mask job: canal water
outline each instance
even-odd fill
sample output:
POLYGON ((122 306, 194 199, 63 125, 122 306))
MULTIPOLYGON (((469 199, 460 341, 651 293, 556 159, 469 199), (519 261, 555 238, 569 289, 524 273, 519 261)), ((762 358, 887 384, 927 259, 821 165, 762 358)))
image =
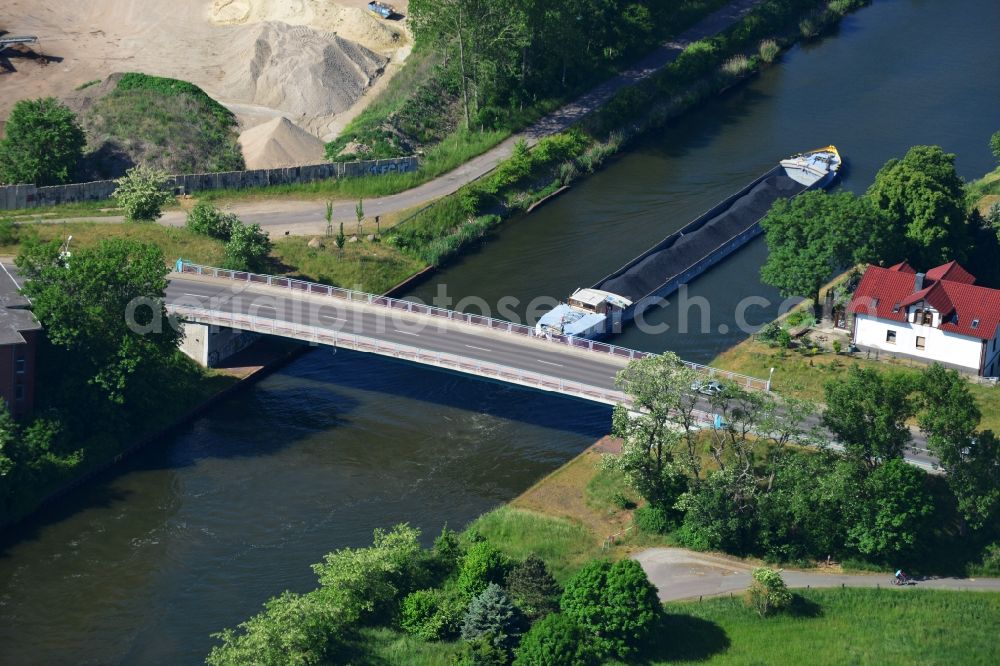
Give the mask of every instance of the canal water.
MULTIPOLYGON (((606 432, 609 409, 357 354, 317 349, 229 400, 179 434, 64 499, 0 543, 0 664, 199 663, 211 644, 209 633, 237 623, 282 589, 305 590, 315 585, 309 566, 331 549, 368 543, 372 529, 408 520, 431 536, 445 523, 456 527, 512 497, 606 432)), ((883 163, 915 143, 934 143, 958 154, 959 173, 971 179, 993 167, 987 139, 1000 125, 997 115, 1000 5, 993 0, 883 0, 847 19, 837 36, 794 50, 752 83, 680 120, 536 213, 513 221, 481 251, 443 272, 411 295, 428 301, 444 283, 452 300, 478 296, 492 309, 503 296, 518 300, 513 313, 522 316, 538 294, 561 298, 578 286, 587 286, 793 152, 835 142, 849 160, 843 186, 862 192, 883 163)), ((770 302, 747 310, 747 324, 760 323, 774 314, 781 299, 757 279, 765 248, 758 241, 701 278, 689 289, 688 300, 706 297, 710 307, 708 327, 695 320, 683 334, 675 304, 647 318, 670 327, 654 335, 629 328, 621 343, 648 350, 672 349, 693 360, 706 361, 744 335, 737 327, 736 306, 750 296, 770 302)))

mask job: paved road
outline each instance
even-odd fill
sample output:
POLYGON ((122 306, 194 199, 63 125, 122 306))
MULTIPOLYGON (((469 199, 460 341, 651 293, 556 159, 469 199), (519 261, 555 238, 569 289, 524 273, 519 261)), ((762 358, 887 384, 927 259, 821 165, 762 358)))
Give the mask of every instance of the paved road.
POLYGON ((263 286, 253 286, 212 278, 174 274, 167 292, 168 304, 210 309, 222 312, 248 315, 326 328, 333 331, 361 335, 429 351, 461 355, 471 360, 497 364, 612 390, 616 373, 626 365, 628 359, 569 347, 519 335, 494 331, 463 323, 359 304, 323 296, 292 294, 285 289, 263 286), (237 286, 247 288, 234 291, 237 286))
MULTIPOLYGON (((452 171, 424 184, 401 193, 365 201, 365 211, 369 217, 415 208, 451 193, 489 172, 510 155, 516 142, 522 139, 532 146, 541 138, 563 131, 603 105, 619 90, 645 79, 676 58, 690 43, 721 32, 741 18, 762 0, 734 0, 731 4, 717 11, 647 56, 628 70, 604 82, 574 101, 555 111, 527 129, 509 138, 497 146, 452 171)), ((324 203, 316 200, 281 199, 241 202, 233 205, 232 210, 246 222, 259 224, 276 235, 312 235, 325 231, 324 203)), ((355 201, 341 201, 334 204, 334 219, 353 220, 355 201)), ((166 213, 159 222, 169 226, 183 226, 186 213, 174 210, 166 213)), ((122 221, 115 216, 96 219, 105 222, 122 221)))
MULTIPOLYGON (((737 559, 695 552, 678 548, 652 548, 636 554, 632 557, 639 562, 658 591, 661 601, 669 601, 740 592, 750 586, 752 565, 737 559)), ((787 585, 792 588, 817 587, 890 587, 891 574, 833 574, 809 571, 786 570, 781 574, 787 585)), ((1000 578, 969 579, 941 577, 919 580, 914 587, 919 588, 1000 592, 1000 578)))
MULTIPOLYGON (((514 334, 500 332, 459 322, 364 305, 328 297, 291 292, 287 289, 187 274, 172 274, 167 294, 168 303, 320 327, 339 332, 361 335, 429 351, 460 355, 470 360, 496 364, 614 391, 616 373, 626 365, 627 358, 588 351, 514 334)), ((934 468, 935 459, 927 452, 924 435, 916 430, 906 460, 929 470, 934 468)), ((707 414, 714 412, 707 398, 698 402, 698 409, 707 414)), ((819 425, 819 417, 814 417, 806 426, 819 425)))

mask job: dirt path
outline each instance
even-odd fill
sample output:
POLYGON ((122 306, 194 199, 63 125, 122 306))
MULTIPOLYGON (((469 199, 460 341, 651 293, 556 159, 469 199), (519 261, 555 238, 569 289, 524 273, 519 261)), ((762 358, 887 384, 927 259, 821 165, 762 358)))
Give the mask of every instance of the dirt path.
MULTIPOLYGON (((752 565, 741 560, 696 552, 678 548, 652 548, 633 555, 646 572, 650 580, 657 587, 661 601, 667 601, 740 592, 750 585, 752 565)), ((790 588, 819 587, 890 587, 891 574, 847 574, 787 570, 781 574, 790 588)), ((919 580, 915 587, 919 588, 1000 592, 1000 578, 969 579, 942 577, 919 580)))
MULTIPOLYGON (((604 104, 619 90, 647 78, 674 59, 692 42, 719 33, 740 19, 758 4, 761 0, 736 0, 729 5, 710 15, 675 39, 666 43, 631 68, 596 87, 573 102, 557 110, 522 132, 511 137, 492 149, 450 172, 424 184, 398 194, 365 201, 365 210, 368 217, 414 208, 438 198, 454 193, 457 189, 489 172, 510 155, 516 142, 523 139, 531 146, 542 138, 564 130, 604 104)), ((308 235, 322 233, 325 227, 323 202, 314 200, 274 199, 234 203, 230 209, 248 223, 258 223, 273 235, 308 235)), ((340 219, 353 219, 355 201, 335 202, 334 217, 340 219)), ((183 211, 170 211, 159 222, 169 226, 183 225, 183 211)), ((121 218, 104 218, 104 221, 115 221, 121 218)))

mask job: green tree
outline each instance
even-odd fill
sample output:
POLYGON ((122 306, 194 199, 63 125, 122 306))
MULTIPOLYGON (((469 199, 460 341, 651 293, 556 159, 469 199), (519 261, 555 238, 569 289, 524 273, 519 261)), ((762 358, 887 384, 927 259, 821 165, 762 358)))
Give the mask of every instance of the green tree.
POLYGON ((562 612, 588 636, 588 642, 600 658, 614 657, 625 659, 635 655, 647 642, 654 627, 662 616, 662 608, 655 589, 637 561, 625 559, 612 564, 602 560, 591 561, 579 570, 567 584, 560 602, 562 612))
POLYGON ((588 643, 588 637, 566 614, 554 613, 536 622, 524 636, 517 651, 517 656, 514 662, 514 666, 590 666, 596 663, 596 658, 588 643))
POLYGON ((768 257, 761 271, 762 281, 778 288, 783 297, 801 296, 813 299, 814 304, 819 304, 820 288, 838 271, 859 262, 873 260, 875 253, 874 242, 877 217, 865 201, 848 192, 829 194, 819 190, 804 193, 791 199, 778 199, 761 222, 768 248, 768 257))
POLYGON ((439 640, 455 638, 459 634, 466 606, 459 599, 437 589, 427 589, 413 592, 406 596, 401 604, 400 625, 406 631, 424 640, 439 640))
POLYGON ((481 593, 491 583, 502 585, 511 566, 510 559, 489 542, 484 540, 474 543, 469 547, 463 559, 457 582, 458 587, 468 599, 481 593))
POLYGON ((963 183, 954 166, 955 155, 945 152, 938 146, 913 146, 902 159, 890 159, 877 174, 865 197, 883 217, 889 228, 902 232, 909 246, 906 255, 886 259, 893 261, 906 258, 927 266, 954 260, 965 261, 970 250, 963 183))
POLYGON ((212 648, 205 661, 210 666, 242 666, 249 664, 264 666, 304 666, 325 663, 337 644, 338 635, 343 628, 334 612, 313 593, 302 595, 287 592, 266 602, 263 612, 238 625, 237 630, 227 629, 211 636, 222 642, 212 648))
POLYGON ((43 324, 49 342, 72 352, 76 363, 81 364, 87 382, 97 386, 112 403, 122 404, 126 401, 134 378, 150 365, 174 356, 180 334, 167 316, 163 303, 169 270, 158 246, 128 239, 109 239, 101 242, 99 246, 76 251, 67 265, 60 255, 60 243, 28 245, 16 261, 26 281, 23 291, 32 300, 34 312, 43 324))
POLYGON ((441 534, 433 541, 432 556, 436 565, 444 575, 449 575, 456 570, 464 555, 464 551, 458 533, 444 525, 441 534))
POLYGON ((753 581, 746 593, 746 603, 756 610, 761 618, 789 607, 792 601, 792 595, 785 584, 779 572, 768 568, 758 567, 751 572, 753 581))
POLYGON ((899 458, 894 458, 879 466, 860 482, 860 496, 847 506, 850 525, 847 532, 848 544, 864 555, 892 562, 896 558, 912 553, 934 510, 932 499, 925 487, 925 473, 899 458))
POLYGON ((996 131, 991 137, 990 142, 990 148, 993 155, 1000 161, 1000 131, 996 131))
POLYGON ((560 596, 562 591, 543 560, 534 554, 529 554, 524 561, 516 564, 512 567, 506 578, 506 589, 511 598, 530 620, 534 621, 558 610, 560 596))
POLYGON ((22 100, 15 103, 4 128, 5 136, 0 142, 0 182, 9 184, 32 183, 39 186, 64 183, 69 180, 83 154, 86 139, 74 113, 66 106, 53 97, 34 100, 22 100))
POLYGON ((225 241, 230 239, 234 227, 241 223, 235 214, 223 212, 208 202, 199 200, 187 215, 186 220, 186 227, 192 232, 225 241))
POLYGON ((757 543, 760 552, 770 560, 783 562, 822 558, 842 552, 846 537, 846 528, 844 524, 845 506, 851 499, 847 489, 854 489, 855 466, 830 451, 789 454, 777 464, 771 466, 772 480, 770 489, 759 497, 756 514, 758 525, 757 543))
POLYGON ((337 609, 345 623, 383 619, 390 615, 402 597, 414 585, 422 559, 422 550, 418 541, 420 531, 401 523, 388 532, 381 529, 374 530, 372 546, 365 548, 344 548, 326 555, 323 562, 312 566, 322 586, 318 592, 322 599, 337 609))
POLYGON ((981 413, 965 379, 956 372, 935 364, 923 372, 920 383, 918 420, 921 430, 927 435, 928 445, 938 458, 948 484, 956 499, 961 516, 969 527, 978 529, 994 524, 1000 510, 1000 449, 992 431, 976 432, 981 420, 981 413))
POLYGON ((161 216, 163 206, 173 200, 173 195, 166 188, 168 180, 165 173, 139 165, 129 169, 124 176, 116 180, 117 187, 112 196, 116 203, 124 210, 126 221, 153 221, 161 216))
POLYGON ((757 527, 757 497, 759 490, 753 477, 737 473, 735 467, 710 473, 704 482, 681 497, 677 505, 685 516, 677 537, 687 546, 697 550, 721 550, 737 554, 746 554, 754 550, 757 527))
POLYGON ((826 407, 821 420, 845 448, 848 455, 871 469, 885 461, 902 457, 912 437, 906 421, 914 414, 914 406, 910 398, 913 387, 909 378, 900 374, 885 374, 873 369, 863 369, 852 365, 845 379, 830 382, 825 385, 826 407))
POLYGON ((488 638, 495 645, 509 650, 514 648, 524 627, 524 618, 499 585, 491 582, 480 594, 473 598, 464 617, 461 633, 462 639, 471 640, 482 637, 488 638))
POLYGON ((630 362, 617 376, 615 384, 633 399, 633 407, 616 406, 612 418, 612 433, 623 440, 622 455, 605 458, 605 464, 623 472, 631 485, 650 503, 671 511, 675 501, 688 484, 681 470, 686 470, 696 479, 701 469, 701 452, 695 427, 697 399, 690 386, 698 379, 697 373, 684 364, 675 354, 667 353, 630 362), (673 451, 683 443, 684 455, 682 461, 675 461, 673 451))
POLYGON ((357 223, 357 235, 359 239, 362 235, 363 231, 363 223, 365 215, 363 203, 363 200, 359 199, 357 203, 355 208, 357 223))
POLYGON ((223 266, 229 269, 256 272, 263 272, 267 264, 267 258, 272 248, 268 233, 263 231, 258 224, 245 224, 236 219, 231 219, 229 223, 230 234, 224 249, 225 257, 223 266))

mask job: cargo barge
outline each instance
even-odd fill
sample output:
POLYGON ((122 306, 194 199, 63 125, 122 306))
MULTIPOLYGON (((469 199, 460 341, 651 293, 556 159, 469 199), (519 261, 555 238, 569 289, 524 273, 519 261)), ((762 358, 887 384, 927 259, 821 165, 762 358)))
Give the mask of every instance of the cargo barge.
POLYGON ((843 162, 838 151, 833 145, 790 157, 714 207, 589 288, 577 289, 568 300, 542 316, 536 325, 538 335, 561 335, 594 339, 620 332, 621 326, 671 294, 682 284, 687 283, 743 246, 762 232, 760 222, 777 199, 788 199, 808 190, 831 186, 843 162))

